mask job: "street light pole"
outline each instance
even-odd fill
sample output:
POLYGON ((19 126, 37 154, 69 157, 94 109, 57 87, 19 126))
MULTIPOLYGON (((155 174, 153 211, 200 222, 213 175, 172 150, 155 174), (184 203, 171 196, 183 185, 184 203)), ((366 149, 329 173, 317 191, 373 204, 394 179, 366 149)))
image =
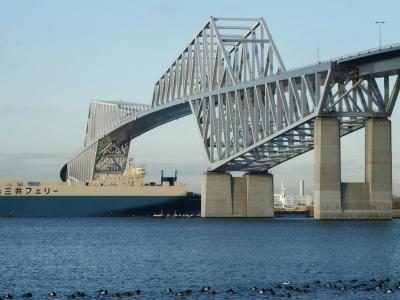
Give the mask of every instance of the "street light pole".
POLYGON ((381 28, 382 24, 386 24, 385 23, 384 21, 377 21, 374 23, 378 24, 379 28, 379 46, 380 50, 382 46, 381 39, 381 28))

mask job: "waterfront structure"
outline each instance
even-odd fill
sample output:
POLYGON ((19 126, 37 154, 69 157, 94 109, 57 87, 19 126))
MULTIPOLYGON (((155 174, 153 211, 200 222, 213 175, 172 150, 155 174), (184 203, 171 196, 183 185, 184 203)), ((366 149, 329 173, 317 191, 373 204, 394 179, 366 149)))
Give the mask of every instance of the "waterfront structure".
POLYGON ((304 192, 304 181, 300 179, 299 188, 299 193, 297 194, 291 195, 287 195, 286 193, 286 189, 283 184, 283 182, 282 181, 281 188, 281 192, 279 193, 275 193, 274 196, 274 208, 286 208, 293 209, 306 206, 313 206, 315 197, 314 195, 305 195, 304 192))
POLYGON ((102 103, 92 103, 84 149, 63 167, 60 174, 63 181, 71 177, 81 181, 92 180, 104 173, 121 173, 126 163, 130 141, 142 133, 165 123, 190 114, 194 116, 209 162, 208 172, 203 175, 202 188, 202 217, 237 216, 273 216, 273 178, 268 169, 315 148, 315 217, 320 219, 341 218, 391 218, 391 132, 390 117, 400 90, 400 44, 358 53, 295 69, 287 70, 263 18, 210 18, 155 84, 151 106, 141 106, 136 104, 102 103), (366 180, 362 183, 342 183, 340 172, 340 138, 366 126, 366 180), (232 178, 228 171, 247 171, 243 178, 232 178))

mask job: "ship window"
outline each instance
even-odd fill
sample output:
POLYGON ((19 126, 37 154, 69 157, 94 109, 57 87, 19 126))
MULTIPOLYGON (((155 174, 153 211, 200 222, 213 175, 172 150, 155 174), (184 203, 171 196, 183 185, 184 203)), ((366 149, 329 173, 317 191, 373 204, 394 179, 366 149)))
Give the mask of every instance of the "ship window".
POLYGON ((34 182, 32 181, 27 183, 29 184, 27 185, 32 186, 39 186, 42 184, 39 182, 34 182))

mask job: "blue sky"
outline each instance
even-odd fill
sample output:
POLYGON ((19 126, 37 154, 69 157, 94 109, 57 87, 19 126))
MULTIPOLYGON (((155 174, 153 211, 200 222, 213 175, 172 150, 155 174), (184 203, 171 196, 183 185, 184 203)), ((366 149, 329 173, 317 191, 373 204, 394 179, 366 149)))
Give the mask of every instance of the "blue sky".
MULTIPOLYGON (((322 60, 378 46, 378 30, 375 20, 383 20, 382 44, 400 43, 400 20, 398 16, 400 5, 398 1, 250 1, 182 1, 129 1, 125 0, 101 1, 36 1, 0 0, 0 178, 57 179, 59 170, 65 161, 82 148, 89 101, 95 99, 128 101, 150 103, 154 84, 209 16, 250 17, 264 17, 287 67, 289 68, 316 62, 318 48, 322 60)), ((138 164, 146 164, 150 179, 158 179, 160 168, 172 173, 176 168, 192 190, 199 190, 201 172, 206 169, 207 163, 192 118, 187 117, 149 132, 133 141, 131 154, 138 164)), ((296 193, 298 180, 305 178, 307 191, 312 191, 313 171, 313 151, 271 170, 275 177, 275 187, 279 186, 282 180, 296 193)), ((364 176, 363 130, 343 139, 342 146, 342 179, 348 181, 362 181, 364 176)), ((400 139, 394 134, 400 125, 400 110, 397 106, 392 117, 393 135, 393 169, 394 191, 400 194, 400 160, 397 155, 400 150, 400 139)))

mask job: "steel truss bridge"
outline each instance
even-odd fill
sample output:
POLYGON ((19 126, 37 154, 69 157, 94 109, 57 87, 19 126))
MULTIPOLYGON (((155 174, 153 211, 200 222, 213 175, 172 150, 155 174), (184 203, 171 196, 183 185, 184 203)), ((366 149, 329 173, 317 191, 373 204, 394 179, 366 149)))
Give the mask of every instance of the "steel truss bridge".
POLYGON ((125 169, 131 140, 147 131, 181 117, 192 114, 196 121, 209 162, 209 171, 264 171, 312 149, 314 145, 314 120, 319 117, 334 117, 340 119, 340 135, 344 136, 363 127, 366 119, 373 117, 390 117, 400 90, 400 44, 367 51, 291 70, 287 70, 263 18, 220 18, 210 17, 204 25, 155 84, 152 105, 104 101, 92 101, 90 105, 84 149, 66 164, 60 172, 62 180, 71 179, 82 181, 94 180, 101 174, 121 174, 125 169))

